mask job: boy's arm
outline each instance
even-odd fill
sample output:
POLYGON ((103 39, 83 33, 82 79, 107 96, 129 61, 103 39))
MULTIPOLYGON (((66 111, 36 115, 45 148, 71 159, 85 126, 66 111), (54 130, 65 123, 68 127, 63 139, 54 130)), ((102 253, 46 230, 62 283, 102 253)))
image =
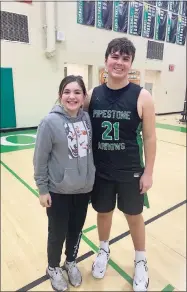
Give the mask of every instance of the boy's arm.
POLYGON ((153 99, 149 92, 147 90, 143 89, 142 90, 140 96, 141 106, 142 110, 143 128, 142 130, 144 146, 145 162, 145 166, 144 173, 141 179, 141 185, 140 187, 142 191, 142 193, 145 193, 152 185, 152 177, 156 154, 156 139, 155 118, 155 111, 153 99))
POLYGON ((155 118, 155 114, 154 103, 152 97, 148 91, 144 91, 143 94, 144 95, 143 100, 142 108, 143 128, 143 132, 142 130, 144 143, 145 161, 145 170, 144 172, 150 175, 152 175, 155 161, 156 153, 156 139, 155 118))
POLYGON ((88 93, 86 97, 85 96, 84 106, 83 107, 85 111, 88 111, 91 98, 93 91, 93 89, 91 89, 88 93))

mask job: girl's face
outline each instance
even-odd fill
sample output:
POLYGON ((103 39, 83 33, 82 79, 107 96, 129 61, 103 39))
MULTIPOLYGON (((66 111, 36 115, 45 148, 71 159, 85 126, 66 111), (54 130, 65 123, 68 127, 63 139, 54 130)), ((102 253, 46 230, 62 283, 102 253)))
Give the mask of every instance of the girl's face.
POLYGON ((76 116, 80 108, 84 103, 84 99, 85 97, 83 93, 83 91, 79 84, 76 82, 71 82, 65 86, 62 93, 61 94, 60 99, 61 103, 64 107, 65 111, 66 111, 72 116, 76 116))

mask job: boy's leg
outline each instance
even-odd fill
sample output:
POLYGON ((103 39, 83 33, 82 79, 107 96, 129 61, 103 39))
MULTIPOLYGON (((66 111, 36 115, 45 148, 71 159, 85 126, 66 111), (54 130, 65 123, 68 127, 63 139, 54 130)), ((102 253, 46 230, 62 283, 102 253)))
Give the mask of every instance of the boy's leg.
POLYGON ((129 227, 133 243, 135 251, 145 251, 145 226, 142 214, 136 215, 129 215, 125 214, 129 227))
POLYGON ((94 263, 92 267, 92 273, 95 278, 103 278, 105 274, 109 258, 110 253, 109 246, 109 239, 112 222, 113 211, 115 208, 116 202, 116 198, 115 183, 98 177, 96 177, 94 187, 92 193, 92 205, 94 209, 98 212, 97 217, 97 222, 98 232, 100 243, 100 248, 98 254, 94 263))
POLYGON ((63 291, 67 290, 67 284, 62 274, 62 270, 60 269, 60 265, 62 250, 66 235, 68 226, 69 214, 69 200, 72 198, 68 195, 50 193, 52 201, 52 204, 50 208, 47 208, 48 224, 48 243, 47 248, 48 260, 48 264, 47 273, 50 278, 53 289, 61 290, 63 291))
POLYGON ((76 287, 80 286, 80 285, 82 281, 82 277, 80 272, 76 264, 76 260, 79 248, 79 246, 82 234, 82 229, 84 225, 86 218, 89 200, 90 198, 90 194, 75 194, 71 203, 70 215, 69 220, 68 229, 66 239, 66 249, 65 253, 67 257, 64 266, 65 270, 66 270, 71 284, 76 287))
POLYGON ((132 239, 134 245, 135 255, 135 270, 133 284, 133 291, 147 291, 149 281, 147 264, 145 248, 145 226, 142 214, 144 202, 144 195, 140 194, 139 183, 139 179, 134 177, 133 181, 121 184, 118 184, 118 208, 125 214, 129 227, 132 239))
POLYGON ((112 224, 113 211, 105 213, 98 213, 97 216, 97 221, 98 233, 100 242, 103 241, 108 241, 110 236, 110 232, 112 224))

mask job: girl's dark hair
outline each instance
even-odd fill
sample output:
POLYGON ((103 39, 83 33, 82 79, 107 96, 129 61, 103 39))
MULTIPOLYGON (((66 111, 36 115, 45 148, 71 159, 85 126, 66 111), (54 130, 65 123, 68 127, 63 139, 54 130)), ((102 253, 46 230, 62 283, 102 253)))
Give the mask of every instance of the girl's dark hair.
POLYGON ((114 39, 109 43, 105 53, 105 58, 107 61, 109 54, 114 53, 119 51, 120 54, 126 54, 130 56, 132 56, 132 63, 135 57, 135 54, 136 50, 133 44, 128 38, 124 37, 120 38, 116 38, 114 39))
POLYGON ((62 94, 64 89, 69 83, 73 82, 77 82, 81 88, 83 92, 84 95, 86 95, 86 89, 82 76, 68 75, 70 76, 65 77, 61 82, 59 88, 59 99, 61 95, 62 94))

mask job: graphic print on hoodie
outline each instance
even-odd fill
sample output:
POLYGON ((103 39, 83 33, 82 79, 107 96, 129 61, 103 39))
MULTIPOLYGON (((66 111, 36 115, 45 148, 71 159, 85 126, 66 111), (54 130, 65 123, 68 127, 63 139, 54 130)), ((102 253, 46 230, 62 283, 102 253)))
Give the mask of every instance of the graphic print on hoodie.
POLYGON ((88 114, 81 109, 79 111, 77 117, 70 117, 61 105, 56 105, 46 117, 41 122, 38 128, 33 161, 34 165, 34 178, 40 194, 46 194, 50 192, 66 194, 87 193, 92 190, 95 178, 95 167, 93 162, 92 141, 92 132, 90 119, 88 114))
POLYGON ((88 135, 90 138, 91 133, 90 134, 90 129, 89 124, 85 121, 86 122, 80 121, 82 122, 75 122, 74 124, 70 123, 65 123, 64 125, 68 141, 69 157, 71 159, 79 157, 83 157, 86 156, 88 151, 90 152, 90 139, 88 141, 88 135))

